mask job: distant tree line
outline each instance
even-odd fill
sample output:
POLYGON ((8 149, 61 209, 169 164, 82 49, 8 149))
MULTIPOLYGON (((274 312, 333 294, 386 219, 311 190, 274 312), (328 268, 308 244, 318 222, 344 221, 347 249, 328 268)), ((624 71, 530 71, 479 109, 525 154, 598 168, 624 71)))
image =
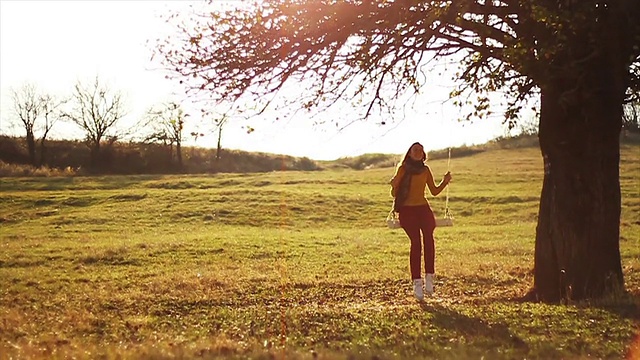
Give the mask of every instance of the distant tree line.
MULTIPOLYGON (((119 91, 112 89, 96 76, 94 80, 89 82, 77 81, 69 96, 53 96, 30 82, 9 90, 10 117, 8 123, 24 135, 24 143, 7 136, 2 139, 3 145, 2 160, 9 163, 28 164, 35 167, 48 166, 58 167, 63 166, 81 167, 93 173, 116 172, 120 173, 145 172, 191 172, 195 166, 193 161, 200 162, 194 154, 203 155, 204 151, 191 150, 191 154, 183 154, 183 140, 189 136, 195 139, 205 135, 199 132, 184 133, 189 116, 178 101, 170 101, 154 105, 128 129, 123 128, 121 121, 127 114, 124 95, 119 91), (52 130, 61 123, 72 124, 83 133, 83 139, 78 141, 57 141, 54 150, 49 143, 52 130), (190 169, 185 168, 185 155, 189 158, 190 169), (74 154, 66 153, 72 148, 74 154)), ((210 164, 204 167, 210 171, 214 167, 230 168, 223 163, 221 140, 222 128, 229 118, 225 115, 220 118, 212 118, 212 124, 218 136, 218 145, 213 154, 217 165, 210 164)), ((211 115, 210 111, 202 112, 211 115)), ((6 130, 7 124, 2 127, 6 130)))
POLYGON ((39 89, 35 84, 27 83, 9 90, 10 102, 10 116, 8 123, 19 131, 23 136, 0 135, 0 161, 11 164, 62 169, 70 168, 82 173, 103 174, 185 173, 234 172, 248 172, 282 170, 318 170, 318 165, 310 159, 239 151, 222 151, 222 126, 227 123, 227 115, 211 119, 218 138, 217 149, 205 149, 183 146, 183 140, 190 135, 195 140, 205 134, 198 132, 185 133, 186 123, 191 118, 178 101, 170 101, 152 106, 130 128, 124 129, 120 122, 127 113, 125 99, 122 93, 111 88, 97 77, 93 81, 87 82, 78 81, 69 96, 55 96, 39 89), (52 130, 61 123, 75 125, 84 135, 81 140, 50 140, 52 130))
MULTIPOLYGON (((81 140, 50 140, 46 159, 41 165, 48 168, 65 169, 70 168, 72 174, 163 174, 180 173, 257 172, 263 172, 287 170, 296 170, 309 171, 322 169, 315 161, 305 157, 299 157, 225 149, 224 156, 217 157, 217 149, 210 149, 194 147, 184 147, 181 166, 175 160, 175 149, 164 143, 126 142, 119 141, 113 142, 105 141, 100 147, 98 156, 81 140)), ((26 138, 0 135, 0 163, 27 165, 31 163, 26 138)))

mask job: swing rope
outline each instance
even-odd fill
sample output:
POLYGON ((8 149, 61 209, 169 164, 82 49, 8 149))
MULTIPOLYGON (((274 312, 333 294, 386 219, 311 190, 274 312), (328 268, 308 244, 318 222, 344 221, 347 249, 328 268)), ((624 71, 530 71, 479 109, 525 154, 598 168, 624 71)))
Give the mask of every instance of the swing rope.
MULTIPOLYGON (((450 218, 449 201, 449 192, 450 184, 447 184, 446 190, 445 209, 445 215, 444 213, 445 218, 450 218)), ((449 146, 448 151, 447 171, 448 172, 450 171, 451 153, 451 149, 449 146)))
MULTIPOLYGON (((445 204, 444 215, 442 221, 439 223, 443 226, 452 226, 453 224, 453 217, 449 209, 449 200, 450 184, 447 184, 446 191, 445 204)), ((451 171, 450 170, 451 156, 451 149, 449 146, 448 151, 447 172, 451 171)))

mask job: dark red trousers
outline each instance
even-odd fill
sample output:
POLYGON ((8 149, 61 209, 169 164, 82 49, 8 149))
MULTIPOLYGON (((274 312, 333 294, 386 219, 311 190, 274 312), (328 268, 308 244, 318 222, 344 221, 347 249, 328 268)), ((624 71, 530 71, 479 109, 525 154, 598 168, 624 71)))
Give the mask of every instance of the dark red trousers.
POLYGON ((426 273, 435 273, 435 246, 433 233, 435 228, 435 217, 429 205, 423 205, 419 206, 404 206, 399 209, 399 220, 402 227, 408 236, 411 242, 410 253, 410 266, 412 279, 421 279, 421 263, 422 247, 424 244, 424 260, 426 273))

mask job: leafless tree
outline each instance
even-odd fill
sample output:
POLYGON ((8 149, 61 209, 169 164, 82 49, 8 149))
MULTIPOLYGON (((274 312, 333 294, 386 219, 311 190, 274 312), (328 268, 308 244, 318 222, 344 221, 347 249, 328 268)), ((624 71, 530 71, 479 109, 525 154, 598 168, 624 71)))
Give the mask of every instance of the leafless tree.
POLYGON ((34 133, 36 122, 42 109, 42 106, 39 100, 40 95, 39 95, 37 87, 31 83, 26 83, 17 89, 10 89, 9 92, 12 99, 13 111, 14 113, 21 123, 26 133, 26 140, 30 163, 35 166, 36 164, 36 141, 34 133))
POLYGON ((60 117, 59 108, 66 100, 57 97, 43 92, 33 83, 26 83, 17 89, 10 89, 9 92, 12 99, 13 111, 26 133, 26 140, 30 163, 36 167, 44 164, 46 150, 45 143, 50 132, 53 126, 60 117), (36 156, 36 147, 38 136, 38 132, 40 135, 40 159, 38 160, 36 156))
POLYGON ((101 146, 105 140, 110 143, 117 141, 116 126, 121 119, 126 115, 123 96, 120 92, 112 90, 106 85, 101 82, 97 75, 95 79, 91 84, 84 84, 78 81, 74 87, 72 98, 72 108, 63 114, 64 118, 75 124, 85 132, 85 139, 90 150, 91 156, 91 165, 95 167, 98 165, 101 146))
POLYGON ((144 141, 160 141, 168 145, 172 148, 175 143, 176 149, 176 157, 179 167, 183 167, 182 153, 183 131, 186 118, 189 116, 178 103, 172 101, 158 106, 153 107, 147 111, 145 123, 145 127, 151 129, 151 134, 147 135, 144 141))
POLYGON ((61 98, 48 94, 44 94, 40 96, 41 108, 41 116, 42 120, 38 122, 41 135, 39 140, 40 146, 40 154, 39 165, 42 166, 46 161, 46 156, 47 150, 46 145, 46 141, 51 130, 54 124, 60 120, 62 116, 61 108, 69 99, 61 98))

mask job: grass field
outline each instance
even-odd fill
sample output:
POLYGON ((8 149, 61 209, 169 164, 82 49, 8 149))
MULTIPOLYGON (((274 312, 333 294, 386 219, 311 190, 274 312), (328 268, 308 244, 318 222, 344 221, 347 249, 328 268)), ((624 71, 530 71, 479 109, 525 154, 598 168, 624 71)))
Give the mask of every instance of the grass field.
MULTIPOLYGON (((339 170, 232 175, 23 178, 0 178, 0 359, 98 358, 103 359, 233 358, 282 359, 392 359, 396 358, 479 359, 640 359, 640 146, 623 146, 621 166, 622 211, 620 244, 627 295, 588 303, 553 305, 518 301, 533 284, 534 237, 542 177, 542 161, 538 149, 492 150, 452 161, 453 180, 450 190, 450 208, 457 221, 454 227, 436 229, 436 294, 420 304, 412 298, 408 265, 409 243, 402 231, 386 229, 384 221, 391 203, 388 185, 393 169, 339 170)), ((445 160, 431 161, 432 170, 440 177, 446 170, 445 160)), ((443 196, 430 200, 435 211, 441 214, 445 201, 443 196)))

